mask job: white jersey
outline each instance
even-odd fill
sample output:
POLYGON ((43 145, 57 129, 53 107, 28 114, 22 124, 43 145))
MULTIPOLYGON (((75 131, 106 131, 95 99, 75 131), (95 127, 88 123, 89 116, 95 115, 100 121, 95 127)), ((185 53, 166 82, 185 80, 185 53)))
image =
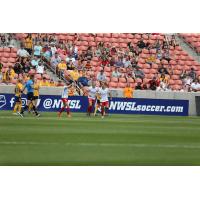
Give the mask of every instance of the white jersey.
POLYGON ((65 86, 63 89, 61 96, 61 98, 68 98, 68 88, 65 86))
POLYGON ((88 94, 88 98, 96 100, 94 99, 96 99, 96 95, 98 91, 98 88, 97 87, 93 88, 91 85, 88 89, 89 93, 88 94))
POLYGON ((107 88, 103 89, 101 88, 98 93, 100 94, 100 102, 107 102, 108 101, 108 97, 109 89, 107 88))

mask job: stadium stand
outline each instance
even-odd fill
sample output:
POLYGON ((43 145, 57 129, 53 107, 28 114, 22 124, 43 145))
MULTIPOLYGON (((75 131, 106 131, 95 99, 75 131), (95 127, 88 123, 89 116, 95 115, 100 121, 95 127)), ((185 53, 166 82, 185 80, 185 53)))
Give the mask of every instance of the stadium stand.
POLYGON ((179 34, 179 36, 183 38, 185 42, 186 42, 198 53, 200 53, 200 34, 196 33, 195 34, 193 33, 188 34, 190 33, 188 33, 186 34, 182 33, 184 34, 179 34))
MULTIPOLYGON (((97 76, 102 70, 105 77, 104 81, 108 84, 110 88, 125 88, 129 82, 132 89, 141 82, 141 89, 147 89, 164 91, 179 90, 191 90, 187 86, 192 83, 194 79, 199 78, 200 72, 200 64, 196 61, 181 48, 173 35, 141 33, 134 34, 130 33, 75 33, 29 34, 20 33, 16 34, 1 34, 0 46, 0 63, 1 75, 0 84, 15 84, 17 78, 22 78, 25 82, 30 74, 35 74, 35 77, 40 80, 42 86, 62 86, 63 82, 72 81, 76 83, 80 86, 86 86, 92 81, 96 81, 99 86, 101 81, 97 81, 97 76), (52 77, 48 74, 49 70, 53 73, 52 77), (54 81, 55 77, 63 81, 54 81)), ((191 41, 196 44, 198 40, 197 34, 193 35, 191 41)), ((187 39, 186 34, 182 34, 187 39)))

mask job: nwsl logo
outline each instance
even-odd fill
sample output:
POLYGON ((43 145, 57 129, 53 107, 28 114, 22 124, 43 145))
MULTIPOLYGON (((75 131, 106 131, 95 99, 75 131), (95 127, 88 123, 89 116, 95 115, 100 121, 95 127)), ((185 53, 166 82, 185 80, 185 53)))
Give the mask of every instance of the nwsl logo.
POLYGON ((0 95, 0 108, 4 107, 6 104, 6 100, 5 95, 0 95))

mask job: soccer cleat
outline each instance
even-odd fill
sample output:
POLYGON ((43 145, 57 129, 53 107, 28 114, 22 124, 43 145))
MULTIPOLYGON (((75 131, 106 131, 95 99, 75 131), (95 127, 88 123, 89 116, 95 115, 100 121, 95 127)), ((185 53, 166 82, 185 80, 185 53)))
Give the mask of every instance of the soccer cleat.
POLYGON ((67 114, 67 117, 70 118, 71 118, 71 114, 67 114))
POLYGON ((104 117, 105 116, 102 116, 102 120, 104 117))
POLYGON ((40 116, 39 112, 36 116, 36 117, 40 117, 40 116))
POLYGON ((11 113, 14 115, 18 115, 18 113, 11 113))
POLYGON ((24 117, 23 114, 22 114, 19 112, 17 112, 17 115, 21 116, 19 117, 24 117))

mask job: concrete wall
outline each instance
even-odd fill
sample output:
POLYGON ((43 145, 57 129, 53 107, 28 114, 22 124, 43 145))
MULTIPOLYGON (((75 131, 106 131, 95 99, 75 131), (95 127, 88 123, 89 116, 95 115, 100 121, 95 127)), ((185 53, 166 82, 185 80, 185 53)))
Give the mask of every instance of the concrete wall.
MULTIPOLYGON (((134 93, 134 98, 141 98, 160 99, 176 99, 189 100, 189 115, 192 116, 196 115, 196 109, 195 96, 200 96, 200 92, 159 92, 147 90, 135 90, 134 93)), ((62 88, 63 87, 42 87, 40 90, 40 94, 47 95, 57 95, 61 94, 62 88)), ((5 85, 1 85, 0 88, 0 93, 14 93, 14 86, 5 85)), ((118 90, 113 89, 111 92, 114 98, 115 97, 121 97, 123 96, 123 92, 122 90, 118 90)))

